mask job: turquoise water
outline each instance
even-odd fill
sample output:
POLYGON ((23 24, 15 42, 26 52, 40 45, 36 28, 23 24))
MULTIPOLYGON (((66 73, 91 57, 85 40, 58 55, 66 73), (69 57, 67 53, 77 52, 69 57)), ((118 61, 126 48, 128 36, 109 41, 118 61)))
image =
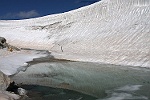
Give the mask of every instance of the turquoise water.
POLYGON ((85 100, 150 100, 150 69, 138 67, 128 66, 120 66, 116 65, 104 64, 85 62, 43 62, 45 63, 40 63, 30 66, 25 72, 21 72, 14 76, 13 79, 16 83, 31 84, 36 85, 49 86, 47 87, 35 86, 31 86, 32 88, 27 87, 26 89, 30 91, 28 95, 29 95, 33 98, 30 100, 85 100), (56 88, 62 88, 69 89, 69 90, 57 89, 56 88), (49 87, 57 87, 55 88, 51 88, 49 87), (72 89, 74 91, 68 91, 72 89), (84 94, 88 94, 89 95, 84 95, 84 94), (74 92, 77 91, 79 92, 74 92))
POLYGON ((22 85, 21 87, 27 90, 28 91, 27 96, 29 97, 25 99, 30 100, 94 100, 97 98, 87 95, 86 95, 82 93, 77 92, 70 90, 57 88, 53 88, 44 86, 34 85, 22 85))

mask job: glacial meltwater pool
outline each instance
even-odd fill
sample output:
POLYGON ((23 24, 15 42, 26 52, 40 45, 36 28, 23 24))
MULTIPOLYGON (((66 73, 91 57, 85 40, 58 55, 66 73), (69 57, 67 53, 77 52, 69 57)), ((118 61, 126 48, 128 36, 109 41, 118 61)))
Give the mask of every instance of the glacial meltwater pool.
POLYGON ((129 66, 124 66, 114 65, 104 64, 85 62, 77 62, 63 61, 59 62, 55 61, 56 62, 42 62, 34 64, 27 68, 27 70, 23 72, 21 72, 11 78, 17 83, 27 84, 24 88, 29 91, 29 96, 33 97, 29 100, 36 100, 34 98, 38 97, 39 95, 39 100, 150 100, 150 69, 146 68, 137 67, 129 66), (63 89, 67 89, 68 90, 63 90, 63 89), (69 91, 72 90, 74 91, 69 91))
POLYGON ((34 85, 22 85, 21 87, 26 89, 28 91, 27 96, 29 97, 26 97, 26 100, 96 100, 96 98, 89 95, 88 95, 74 91, 65 89, 57 88, 53 88, 44 86, 34 85))

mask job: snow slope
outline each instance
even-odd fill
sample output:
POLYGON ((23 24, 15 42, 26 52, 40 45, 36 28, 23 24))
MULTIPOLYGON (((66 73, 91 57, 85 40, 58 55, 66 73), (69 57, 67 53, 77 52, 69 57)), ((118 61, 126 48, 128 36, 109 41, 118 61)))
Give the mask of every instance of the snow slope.
POLYGON ((0 20, 0 36, 5 37, 9 43, 15 46, 22 47, 26 47, 36 49, 42 49, 51 51, 54 57, 68 59, 72 60, 98 62, 114 64, 129 65, 146 67, 150 67, 150 7, 150 0, 103 0, 96 3, 85 7, 79 8, 79 9, 60 14, 51 15, 39 18, 20 20, 13 20, 9 21, 5 20, 0 20))

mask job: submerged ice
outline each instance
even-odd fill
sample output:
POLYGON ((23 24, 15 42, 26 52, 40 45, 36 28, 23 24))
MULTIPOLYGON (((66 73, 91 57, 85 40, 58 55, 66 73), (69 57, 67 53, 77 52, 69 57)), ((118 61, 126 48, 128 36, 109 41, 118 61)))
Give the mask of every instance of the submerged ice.
MULTIPOLYGON (((149 96, 150 90, 147 89, 150 88, 150 71, 149 69, 141 68, 140 67, 135 69, 133 67, 125 66, 120 66, 105 64, 92 63, 84 62, 45 62, 37 64, 36 64, 29 67, 26 71, 27 72, 21 72, 14 76, 13 79, 14 80, 18 83, 41 85, 53 87, 62 88, 73 90, 83 93, 88 94, 101 99, 109 95, 115 96, 115 94, 121 97, 122 96, 126 98, 126 95, 123 94, 125 94, 130 97, 130 96, 134 98, 134 97, 145 98, 150 98, 150 94, 149 96), (106 91, 108 90, 112 91, 110 92, 106 91), (134 93, 137 92, 139 93, 134 93)), ((108 96, 109 99, 112 96, 108 96)))
POLYGON ((125 86, 118 88, 120 89, 116 89, 113 91, 107 91, 108 97, 107 97, 104 99, 96 99, 99 100, 147 100, 149 99, 145 96, 142 96, 135 93, 137 91, 141 89, 139 88, 143 86, 141 85, 127 85, 125 86))

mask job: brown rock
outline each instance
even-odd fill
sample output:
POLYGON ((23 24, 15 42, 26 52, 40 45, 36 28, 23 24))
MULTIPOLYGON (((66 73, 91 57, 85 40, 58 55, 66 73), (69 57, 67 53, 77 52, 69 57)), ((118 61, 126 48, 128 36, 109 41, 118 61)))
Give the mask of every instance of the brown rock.
POLYGON ((21 97, 18 95, 13 93, 7 92, 9 91, 5 91, 6 89, 10 83, 10 78, 9 77, 5 75, 0 71, 0 100, 17 100, 21 97))
POLYGON ((6 89, 10 83, 10 78, 9 77, 5 75, 0 71, 0 90, 6 90, 6 89))

